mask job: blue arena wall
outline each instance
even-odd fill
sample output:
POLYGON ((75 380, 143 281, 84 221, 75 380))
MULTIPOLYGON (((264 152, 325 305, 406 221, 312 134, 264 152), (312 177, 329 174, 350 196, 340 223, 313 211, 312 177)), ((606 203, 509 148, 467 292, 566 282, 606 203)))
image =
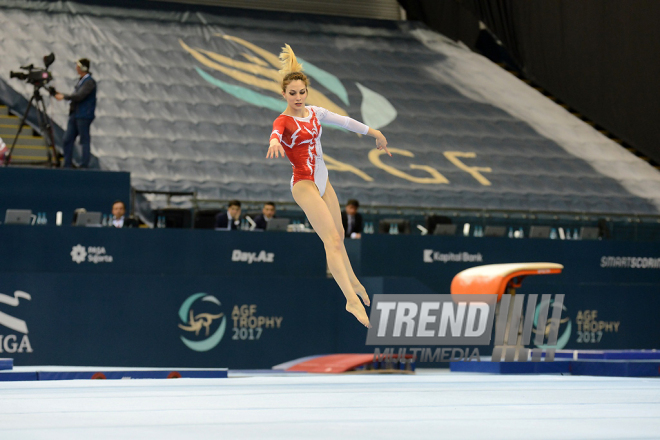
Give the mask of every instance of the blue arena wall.
POLYGON ((538 239, 511 239, 504 237, 462 237, 365 235, 359 242, 348 244, 359 248, 351 252, 360 255, 361 274, 368 276, 391 276, 414 277, 442 293, 447 293, 452 280, 455 274, 470 267, 481 265, 518 262, 552 262, 562 264, 566 267, 560 276, 549 276, 533 277, 523 284, 567 284, 571 285, 602 284, 606 285, 660 283, 660 247, 654 242, 635 242, 612 240, 560 240, 538 239))
POLYGON ((55 222, 55 214, 58 210, 63 212, 63 224, 71 224, 74 209, 84 208, 88 211, 110 212, 114 200, 122 200, 129 209, 131 192, 131 183, 130 172, 113 172, 93 170, 78 170, 1 167, 0 172, 0 221, 4 221, 4 214, 7 209, 31 209, 35 215, 39 212, 45 212, 49 222, 55 222))
MULTIPOLYGON (((205 230, 118 230, 110 228, 49 227, 0 226, 0 293, 16 302, 0 301, 1 325, 0 357, 14 357, 17 366, 38 364, 194 367, 267 368, 284 361, 314 354, 373 351, 374 347, 365 345, 366 331, 344 308, 343 296, 333 280, 326 277, 322 244, 315 234, 220 232, 205 230), (22 321, 24 326, 6 320, 7 315, 22 321)), ((375 236, 348 243, 362 280, 371 295, 385 293, 448 293, 450 280, 458 272, 473 265, 525 261, 550 261, 566 265, 562 275, 527 277, 518 293, 565 294, 565 321, 559 331, 571 335, 565 348, 615 349, 658 348, 660 339, 654 324, 660 305, 660 269, 647 266, 660 257, 658 246, 616 241, 575 242, 525 239, 375 236), (481 255, 482 262, 424 262, 430 248, 442 259, 447 253, 481 255), (601 267, 600 261, 605 263, 640 267, 601 267), (607 256, 632 258, 608 260, 607 256)))

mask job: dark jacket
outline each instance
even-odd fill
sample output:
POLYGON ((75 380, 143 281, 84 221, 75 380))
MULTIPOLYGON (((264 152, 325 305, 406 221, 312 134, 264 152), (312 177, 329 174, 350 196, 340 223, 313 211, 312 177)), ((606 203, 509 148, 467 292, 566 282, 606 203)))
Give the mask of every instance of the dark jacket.
POLYGON ((95 119, 96 95, 96 82, 89 73, 88 76, 84 77, 76 86, 73 93, 69 95, 64 95, 64 99, 72 101, 70 103, 69 115, 81 119, 95 119))
POLYGON ((139 223, 137 219, 130 217, 125 217, 124 220, 122 228, 137 228, 139 227, 139 223))
MULTIPOLYGON (((268 221, 267 223, 263 214, 258 214, 253 220, 256 225, 256 229, 266 230, 268 221)), ((276 219, 276 216, 272 217, 276 219)))
POLYGON ((215 228, 218 229, 235 230, 239 229, 240 224, 240 220, 236 220, 231 222, 231 228, 229 228, 229 218, 227 212, 221 212, 217 214, 215 221, 215 228))
POLYGON ((350 237, 351 233, 363 233, 363 222, 361 214, 359 212, 355 214, 354 222, 352 230, 348 231, 348 218, 346 212, 342 210, 341 214, 342 220, 342 224, 344 228, 346 238, 350 237))

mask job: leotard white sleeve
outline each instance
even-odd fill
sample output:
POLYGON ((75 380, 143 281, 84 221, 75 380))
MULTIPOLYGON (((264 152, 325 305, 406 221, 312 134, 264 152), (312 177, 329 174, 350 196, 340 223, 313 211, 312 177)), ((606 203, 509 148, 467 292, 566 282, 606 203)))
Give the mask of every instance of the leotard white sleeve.
POLYGON ((369 127, 362 123, 349 117, 339 115, 321 107, 311 106, 316 113, 317 118, 319 122, 337 126, 364 135, 368 133, 369 127))

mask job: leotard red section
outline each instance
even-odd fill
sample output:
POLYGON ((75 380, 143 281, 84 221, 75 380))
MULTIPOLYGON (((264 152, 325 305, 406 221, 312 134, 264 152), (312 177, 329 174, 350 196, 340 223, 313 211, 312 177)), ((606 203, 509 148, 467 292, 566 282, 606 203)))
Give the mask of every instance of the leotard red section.
POLYGON ((308 116, 304 118, 281 114, 273 123, 273 129, 270 139, 277 139, 282 145, 286 154, 292 165, 293 175, 291 182, 291 189, 297 181, 306 180, 314 181, 322 197, 324 193, 328 176, 327 168, 324 163, 321 142, 322 129, 321 122, 344 128, 357 133, 368 134, 369 127, 357 121, 346 116, 341 116, 320 107, 307 106, 308 116))
POLYGON ((314 108, 308 106, 309 115, 305 119, 282 114, 273 122, 273 130, 270 139, 275 138, 281 143, 288 158, 292 165, 293 174, 291 187, 301 180, 310 180, 315 182, 321 195, 324 195, 327 178, 327 169, 323 161, 320 140, 322 129, 314 108))

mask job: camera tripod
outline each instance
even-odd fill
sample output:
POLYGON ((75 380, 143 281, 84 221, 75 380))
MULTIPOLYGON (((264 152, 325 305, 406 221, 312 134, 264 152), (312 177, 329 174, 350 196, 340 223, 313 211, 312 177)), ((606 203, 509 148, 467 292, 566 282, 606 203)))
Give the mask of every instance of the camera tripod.
POLYGON ((59 167, 59 162, 57 153, 54 142, 54 134, 51 121, 46 111, 46 105, 40 92, 41 86, 35 86, 33 94, 21 119, 18 130, 15 136, 10 149, 4 160, 4 167, 10 164, 13 152, 16 144, 33 104, 37 113, 37 118, 42 137, 43 137, 47 153, 47 162, 31 162, 28 164, 45 164, 50 167, 59 167))

